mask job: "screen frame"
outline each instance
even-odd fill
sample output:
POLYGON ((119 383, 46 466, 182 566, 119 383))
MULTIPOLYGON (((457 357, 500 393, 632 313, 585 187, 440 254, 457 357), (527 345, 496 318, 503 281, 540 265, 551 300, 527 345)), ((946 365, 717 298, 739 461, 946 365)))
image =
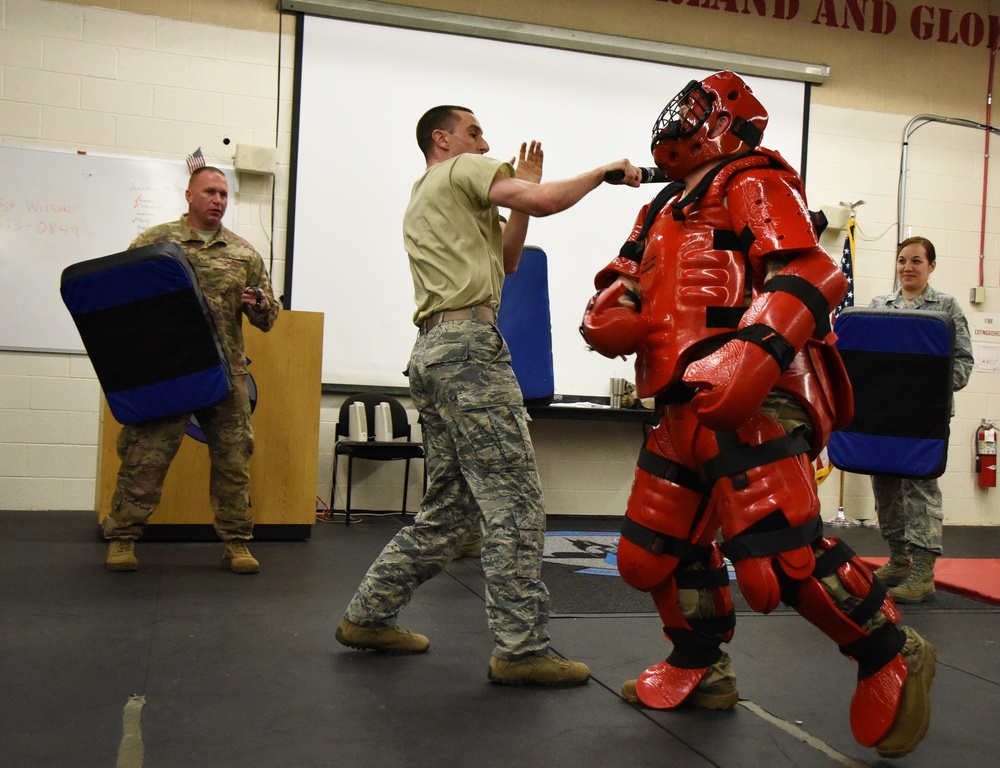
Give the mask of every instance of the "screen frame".
MULTIPOLYGON (((394 391, 406 390, 404 370, 416 330, 412 324, 413 289, 399 228, 411 184, 422 174, 425 165, 412 133, 417 117, 436 103, 467 104, 481 120, 494 158, 510 159, 522 141, 538 138, 546 149, 545 179, 565 178, 626 155, 637 165, 650 165, 649 128, 663 105, 689 81, 712 72, 674 65, 319 16, 300 15, 297 37, 284 302, 287 308, 325 313, 322 384, 344 390, 379 387, 394 391)), ((548 254, 556 394, 576 397, 604 395, 609 377, 633 378, 632 361, 608 360, 587 349, 577 330, 596 272, 611 260, 631 229, 636 213, 660 189, 654 184, 637 189, 601 187, 569 211, 532 222, 526 240, 548 254)), ((810 83, 749 76, 744 77, 772 114, 763 145, 778 150, 794 167, 805 170, 810 83)))

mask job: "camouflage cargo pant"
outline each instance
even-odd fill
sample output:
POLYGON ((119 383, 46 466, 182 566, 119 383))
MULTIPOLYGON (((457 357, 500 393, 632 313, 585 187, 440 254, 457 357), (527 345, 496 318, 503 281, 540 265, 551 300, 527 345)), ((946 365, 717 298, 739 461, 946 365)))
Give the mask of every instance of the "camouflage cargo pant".
MULTIPOLYGON (((252 539, 253 524, 249 509, 249 461, 254 445, 246 376, 233 376, 234 392, 219 404, 196 412, 199 425, 206 436, 211 466, 210 477, 210 494, 216 532, 223 541, 252 539)), ((117 443, 117 450, 121 463, 109 513, 101 523, 106 539, 139 539, 151 514, 159 504, 167 471, 183 440, 191 416, 185 414, 122 427, 117 443)))
POLYGON ((549 645, 548 626, 549 593, 540 576, 546 523, 540 484, 520 389, 510 366, 510 352, 494 325, 472 320, 442 323, 416 340, 409 364, 411 396, 420 414, 427 454, 428 489, 416 519, 390 541, 368 571, 346 611, 347 619, 365 626, 393 621, 421 584, 442 571, 466 533, 485 522, 485 535, 481 562, 486 579, 487 618, 496 643, 495 656, 515 658, 544 651, 549 645))
POLYGON ((943 521, 942 496, 937 479, 912 479, 872 476, 872 486, 875 498, 878 519, 883 538, 892 545, 919 547, 939 556, 943 553, 942 537, 943 521))

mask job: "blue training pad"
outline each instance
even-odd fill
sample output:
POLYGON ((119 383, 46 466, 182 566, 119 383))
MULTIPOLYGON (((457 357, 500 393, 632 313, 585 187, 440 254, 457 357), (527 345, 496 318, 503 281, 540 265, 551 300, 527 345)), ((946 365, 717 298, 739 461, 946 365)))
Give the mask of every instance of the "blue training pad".
POLYGON ((124 425, 192 412, 219 403, 231 390, 228 366, 213 320, 191 266, 179 245, 160 243, 74 264, 62 271, 61 295, 75 322, 115 419, 124 425))
POLYGON ((939 312, 854 307, 844 310, 835 321, 834 330, 838 338, 837 347, 843 359, 854 390, 855 416, 851 423, 831 435, 827 450, 832 464, 843 470, 862 474, 925 478, 939 477, 946 468, 949 433, 954 337, 954 324, 950 316, 939 312))
POLYGON ((510 349, 513 369, 525 400, 539 404, 551 400, 554 393, 554 379, 550 306, 546 253, 529 245, 523 250, 517 271, 505 278, 497 324, 510 349))

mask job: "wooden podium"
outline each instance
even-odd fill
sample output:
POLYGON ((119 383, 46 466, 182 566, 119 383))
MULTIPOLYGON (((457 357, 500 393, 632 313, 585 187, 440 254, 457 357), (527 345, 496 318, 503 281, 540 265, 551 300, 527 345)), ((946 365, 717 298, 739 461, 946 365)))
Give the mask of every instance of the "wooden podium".
MULTIPOLYGON (((255 539, 308 539, 315 523, 320 411, 323 313, 282 310, 271 332, 264 333, 244 320, 245 350, 257 396, 252 418, 256 446, 250 461, 250 497, 255 539)), ((151 517, 143 540, 216 540, 209 494, 209 460, 207 446, 187 435, 169 469, 160 506, 151 517)), ((98 449, 98 480, 95 504, 99 523, 109 511, 119 465, 115 444, 121 428, 103 399, 98 449)))

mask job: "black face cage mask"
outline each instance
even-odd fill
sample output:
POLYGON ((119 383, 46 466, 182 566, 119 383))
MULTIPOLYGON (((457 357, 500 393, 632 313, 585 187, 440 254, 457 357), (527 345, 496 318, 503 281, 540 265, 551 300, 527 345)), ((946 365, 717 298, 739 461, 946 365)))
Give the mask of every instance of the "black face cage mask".
POLYGON ((712 111, 715 96, 704 89, 699 81, 692 80, 663 110, 654 125, 652 133, 653 137, 653 147, 662 140, 667 139, 673 140, 687 138, 695 134, 705 123, 712 111))

